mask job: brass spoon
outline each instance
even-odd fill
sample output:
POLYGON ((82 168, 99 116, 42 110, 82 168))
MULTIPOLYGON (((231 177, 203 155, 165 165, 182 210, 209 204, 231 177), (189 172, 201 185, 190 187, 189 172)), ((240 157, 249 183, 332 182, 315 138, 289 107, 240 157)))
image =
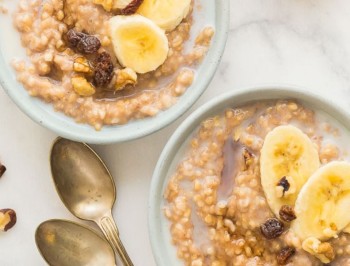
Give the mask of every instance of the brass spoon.
POLYGON ((104 266, 115 266, 115 254, 109 243, 94 231, 84 226, 69 221, 61 220, 50 220, 44 222, 38 226, 35 235, 36 244, 41 254, 47 263, 52 266, 104 266))
POLYGON ((133 265, 120 239, 118 230, 112 215, 111 210, 114 204, 116 197, 116 189, 113 179, 106 166, 97 154, 86 144, 72 141, 62 138, 58 138, 54 143, 52 148, 50 161, 52 174, 57 191, 62 201, 72 214, 81 219, 85 220, 94 221, 100 228, 112 246, 113 250, 118 253, 124 265, 131 266, 133 265))

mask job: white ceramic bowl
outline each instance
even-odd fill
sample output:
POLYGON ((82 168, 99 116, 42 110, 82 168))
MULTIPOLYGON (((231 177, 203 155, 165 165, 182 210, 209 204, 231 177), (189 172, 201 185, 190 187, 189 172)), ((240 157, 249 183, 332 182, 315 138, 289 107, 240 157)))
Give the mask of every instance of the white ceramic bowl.
MULTIPOLYGON (((152 133, 171 123, 189 109, 205 90, 213 76, 223 53, 227 37, 229 25, 229 1, 225 0, 217 0, 213 1, 201 0, 197 0, 201 6, 200 10, 196 13, 193 27, 191 33, 192 39, 204 25, 212 25, 215 29, 215 35, 211 46, 208 53, 203 61, 198 68, 193 85, 179 99, 175 105, 153 117, 132 121, 125 125, 105 126, 101 131, 97 131, 89 125, 76 123, 73 119, 59 112, 55 112, 52 106, 36 98, 29 96, 27 92, 20 83, 16 81, 15 73, 10 65, 13 58, 25 58, 25 51, 20 45, 19 35, 14 28, 11 15, 0 15, 0 84, 11 98, 20 108, 24 112, 35 121, 57 133, 61 136, 74 140, 98 144, 120 142, 138 138, 152 133)), ((4 0, 3 2, 9 9, 11 14, 20 0, 4 0)))
POLYGON ((162 266, 170 265, 175 266, 184 264, 176 257, 176 249, 171 243, 171 239, 169 227, 169 223, 165 218, 162 210, 165 202, 163 198, 164 191, 170 177, 175 172, 177 164, 184 158, 182 157, 188 146, 188 142, 192 137, 194 132, 205 119, 220 113, 227 108, 237 107, 253 101, 272 99, 295 99, 309 107, 316 110, 321 110, 329 115, 341 124, 346 130, 350 130, 350 117, 348 112, 340 108, 338 104, 331 99, 326 99, 309 92, 305 89, 277 86, 269 86, 271 87, 248 88, 243 90, 235 91, 219 96, 202 106, 189 116, 178 128, 169 140, 161 154, 153 175, 152 180, 149 201, 149 231, 152 248, 157 265, 162 266))

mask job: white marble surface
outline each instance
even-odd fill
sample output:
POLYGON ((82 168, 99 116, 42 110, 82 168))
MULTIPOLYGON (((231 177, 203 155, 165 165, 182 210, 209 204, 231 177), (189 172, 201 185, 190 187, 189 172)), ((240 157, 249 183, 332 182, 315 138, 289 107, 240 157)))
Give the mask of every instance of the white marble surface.
MULTIPOLYGON (((209 88, 191 110, 181 119, 157 133, 142 139, 122 144, 95 147, 106 161, 116 179, 118 194, 118 200, 113 212, 120 229, 120 233, 126 247, 137 266, 155 266, 148 238, 147 225, 147 201, 152 172, 162 148, 177 125, 193 110, 214 96, 223 92, 249 86, 271 83, 293 84, 302 86, 328 97, 336 98, 341 106, 350 108, 350 6, 348 0, 231 0, 231 24, 229 37, 225 54, 217 73, 209 88)), ((22 113, 18 109, 0 89, 0 159, 9 169, 0 181, 0 208, 11 207, 18 212, 18 224, 8 233, 0 233, 0 266, 36 266, 45 265, 36 249, 33 236, 35 228, 41 221, 52 218, 65 218, 76 220, 63 206, 54 189, 50 176, 48 159, 51 143, 56 136, 33 122, 22 113)))

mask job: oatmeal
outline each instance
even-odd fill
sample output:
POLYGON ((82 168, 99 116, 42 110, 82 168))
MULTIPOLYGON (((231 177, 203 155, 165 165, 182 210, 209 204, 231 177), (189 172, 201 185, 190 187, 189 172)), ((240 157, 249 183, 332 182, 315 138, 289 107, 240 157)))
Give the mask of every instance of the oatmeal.
POLYGON ((172 106, 193 82, 195 75, 195 67, 206 54, 214 31, 210 26, 203 28, 197 37, 191 52, 185 53, 185 45, 188 40, 193 22, 193 13, 194 1, 188 0, 176 5, 170 1, 164 1, 164 4, 155 6, 151 0, 136 1, 106 0, 21 0, 14 18, 14 24, 20 33, 22 42, 31 63, 16 59, 13 64, 19 80, 31 95, 52 104, 56 110, 74 118, 78 123, 87 123, 99 130, 103 125, 124 124, 133 119, 139 119, 150 116, 154 116, 159 112, 172 106), (163 15, 158 14, 161 7, 163 15))
POLYGON ((170 179, 164 194, 165 199, 164 214, 169 221, 172 240, 177 249, 177 256, 187 265, 195 266, 204 265, 260 266, 285 265, 321 266, 325 264, 338 266, 350 263, 350 217, 345 209, 350 200, 347 192, 350 187, 350 165, 347 150, 348 135, 341 127, 323 114, 310 109, 295 101, 266 101, 246 105, 240 108, 228 109, 222 114, 205 120, 189 141, 187 150, 170 179))

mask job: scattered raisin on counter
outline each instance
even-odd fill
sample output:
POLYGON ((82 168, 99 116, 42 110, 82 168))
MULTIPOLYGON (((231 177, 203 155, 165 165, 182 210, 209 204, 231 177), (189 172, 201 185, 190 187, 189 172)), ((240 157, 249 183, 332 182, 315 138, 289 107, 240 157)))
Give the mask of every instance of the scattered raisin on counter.
POLYGON ((278 186, 282 186, 283 188, 283 194, 289 190, 290 186, 290 185, 286 177, 287 176, 285 176, 280 179, 280 180, 277 184, 278 186))
POLYGON ((2 177, 2 176, 5 172, 6 171, 6 167, 0 163, 0 177, 2 177))
POLYGON ((289 205, 283 205, 280 210, 279 213, 281 219, 286 222, 290 222, 296 219, 297 218, 293 207, 289 205))
POLYGON ((93 77, 95 85, 99 87, 106 86, 112 80, 113 76, 114 68, 112 60, 110 55, 106 52, 101 52, 97 57, 94 62, 95 68, 94 77, 93 77))
POLYGON ((71 48, 76 48, 77 51, 82 53, 85 54, 91 54, 96 53, 101 46, 101 42, 100 41, 97 37, 80 32, 78 32, 73 29, 72 29, 67 32, 67 39, 68 43, 71 48))
POLYGON ((281 250, 277 256, 277 261, 279 265, 283 265, 287 264, 289 259, 294 255, 296 251, 295 248, 291 247, 286 247, 282 249, 281 250))
POLYGON ((261 225, 260 226, 261 233, 263 234, 265 238, 269 239, 273 239, 278 237, 283 233, 284 227, 283 223, 278 220, 279 219, 274 218, 270 218, 266 220, 266 222, 261 225))
POLYGON ((130 2, 125 8, 121 10, 121 14, 124 15, 131 15, 135 13, 143 2, 143 0, 134 0, 130 2))

